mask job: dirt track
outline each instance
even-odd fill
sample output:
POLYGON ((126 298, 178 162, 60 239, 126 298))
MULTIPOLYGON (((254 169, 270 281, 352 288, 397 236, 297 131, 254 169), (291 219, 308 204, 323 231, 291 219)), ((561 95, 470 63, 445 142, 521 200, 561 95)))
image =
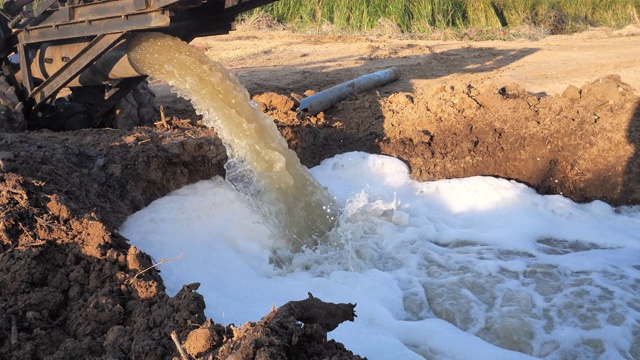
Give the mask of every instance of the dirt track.
MULTIPOLYGON (((387 154, 407 161, 416 179, 427 180, 478 175, 489 175, 515 179, 529 184, 542 193, 561 193, 580 201, 602 199, 614 204, 640 204, 640 154, 640 113, 636 93, 640 90, 639 29, 628 28, 618 32, 602 30, 570 36, 549 37, 539 41, 491 42, 446 42, 364 37, 339 38, 296 35, 286 32, 245 31, 222 37, 201 39, 194 43, 235 72, 267 113, 274 118, 285 138, 308 167, 338 153, 356 150, 387 154), (356 95, 315 117, 297 120, 292 94, 316 91, 388 66, 397 66, 402 72, 401 80, 369 93, 356 95)), ((159 274, 153 270, 138 274, 153 262, 116 233, 118 226, 129 214, 174 189, 223 172, 224 149, 212 130, 201 128, 189 104, 173 95, 163 84, 154 84, 170 122, 152 129, 139 128, 133 131, 91 130, 63 134, 44 131, 0 135, 0 358, 28 359, 35 358, 63 359, 88 357, 154 359, 178 356, 168 333, 175 329, 183 342, 196 325, 204 325, 184 345, 198 357, 225 344, 231 350, 234 330, 205 323, 203 301, 191 286, 171 299, 165 294, 159 274)), ((352 355, 334 343, 313 354, 339 354, 345 359, 352 355)), ((293 319, 283 339, 292 342, 297 322, 293 319)), ((321 331, 309 335, 310 340, 322 340, 321 331)))

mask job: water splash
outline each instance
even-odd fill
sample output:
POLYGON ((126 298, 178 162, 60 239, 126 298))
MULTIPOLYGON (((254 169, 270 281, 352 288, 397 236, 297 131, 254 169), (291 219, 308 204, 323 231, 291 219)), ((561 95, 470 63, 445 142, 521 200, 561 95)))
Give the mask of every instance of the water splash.
POLYGON ((271 119, 260 111, 252 102, 247 91, 233 75, 220 64, 211 60, 199 50, 176 38, 161 33, 143 33, 135 36, 130 42, 128 49, 129 60, 137 72, 150 75, 171 85, 182 96, 190 100, 206 125, 215 129, 225 145, 229 159, 226 165, 227 179, 242 193, 248 196, 277 236, 284 238, 293 250, 313 245, 317 239, 333 227, 336 216, 332 199, 300 162, 296 154, 288 146, 271 119))

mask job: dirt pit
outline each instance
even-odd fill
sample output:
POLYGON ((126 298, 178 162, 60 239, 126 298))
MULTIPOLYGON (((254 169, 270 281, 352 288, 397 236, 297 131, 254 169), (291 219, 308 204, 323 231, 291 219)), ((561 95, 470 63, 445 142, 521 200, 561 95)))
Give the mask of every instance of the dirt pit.
MULTIPOLYGON (((338 38, 292 34, 286 31, 264 32, 243 31, 226 36, 199 39, 194 43, 236 73, 262 109, 273 118, 285 139, 309 168, 331 156, 352 150, 395 156, 409 164, 413 177, 423 181, 482 175, 518 180, 545 194, 561 194, 581 202, 599 199, 616 206, 640 204, 640 113, 637 92, 640 85, 638 31, 630 27, 620 32, 600 28, 580 35, 551 37, 538 41, 490 42, 445 42, 369 37, 338 38), (400 80, 370 92, 354 95, 315 117, 296 117, 296 101, 304 95, 392 65, 401 69, 400 80)), ((215 132, 202 126, 189 103, 171 93, 165 84, 151 82, 168 118, 167 123, 126 132, 102 129, 64 133, 42 132, 0 133, 0 359, 64 359, 87 358, 124 359, 168 359, 180 357, 170 335, 174 330, 185 351, 194 358, 216 358, 240 354, 245 358, 358 358, 340 344, 325 341, 327 317, 336 322, 354 319, 349 312, 334 319, 346 305, 311 302, 313 308, 324 310, 323 317, 303 326, 286 310, 304 303, 292 303, 240 330, 218 324, 204 316, 204 301, 197 291, 198 284, 188 284, 174 297, 167 296, 155 262, 116 232, 125 217, 181 186, 224 173, 225 151, 215 132)))

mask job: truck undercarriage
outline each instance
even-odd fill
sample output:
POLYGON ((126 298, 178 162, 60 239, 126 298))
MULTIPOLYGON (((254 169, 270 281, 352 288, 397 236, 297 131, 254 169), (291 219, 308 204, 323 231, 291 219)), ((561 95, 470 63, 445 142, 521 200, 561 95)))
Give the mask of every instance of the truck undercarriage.
MULTIPOLYGON (((197 37, 224 34, 232 30, 238 14, 277 0, 117 0, 81 1, 47 0, 32 10, 26 10, 34 0, 9 0, 0 12, 0 55, 3 77, 0 81, 0 128, 11 131, 29 128, 48 128, 56 130, 71 130, 88 127, 105 126, 129 128, 136 122, 114 120, 113 113, 127 96, 129 103, 147 108, 152 97, 145 86, 146 75, 137 73, 127 60, 127 43, 134 33, 151 30, 169 34, 188 42, 197 37), (63 89, 69 89, 70 96, 59 98, 63 89)), ((143 124, 153 119, 140 119, 143 124)))

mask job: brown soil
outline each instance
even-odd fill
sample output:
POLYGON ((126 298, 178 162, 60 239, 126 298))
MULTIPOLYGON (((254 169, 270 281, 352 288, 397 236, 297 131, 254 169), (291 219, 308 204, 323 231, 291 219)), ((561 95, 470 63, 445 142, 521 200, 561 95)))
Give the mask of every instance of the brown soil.
MULTIPOLYGON (((497 176, 522 181, 544 194, 563 194, 579 201, 604 200, 613 205, 640 204, 640 113, 637 92, 640 87, 638 29, 630 28, 616 32, 601 29, 579 35, 550 37, 539 41, 490 42, 444 42, 376 37, 325 37, 293 34, 283 31, 244 31, 225 36, 201 39, 194 43, 235 72, 264 110, 273 117, 282 133, 305 165, 312 166, 336 154, 357 150, 394 156, 409 163, 414 179, 425 180, 482 175, 497 176), (308 90, 317 91, 391 65, 401 69, 400 80, 371 92, 354 95, 317 116, 299 119, 295 114, 296 100, 308 90)), ((0 133, 0 359, 64 359, 87 358, 124 359, 167 359, 180 356, 169 334, 175 330, 186 351, 195 358, 234 356, 241 358, 353 358, 352 354, 338 343, 326 342, 326 317, 337 312, 328 306, 323 319, 302 326, 289 305, 240 330, 218 325, 204 317, 204 301, 193 283, 172 298, 167 295, 157 268, 148 269, 154 262, 116 232, 125 217, 171 191, 189 183, 223 174, 224 149, 214 132, 202 126, 188 103, 172 94, 165 84, 152 83, 169 119, 167 123, 126 132, 102 129, 65 133, 41 132, 0 133)))

